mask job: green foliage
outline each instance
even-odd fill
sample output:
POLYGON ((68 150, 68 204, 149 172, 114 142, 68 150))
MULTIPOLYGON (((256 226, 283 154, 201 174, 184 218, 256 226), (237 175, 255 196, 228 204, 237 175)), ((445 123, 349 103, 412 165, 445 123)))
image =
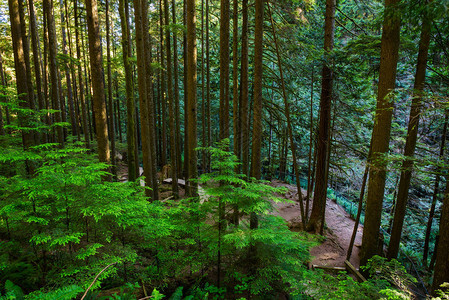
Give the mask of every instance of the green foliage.
POLYGON ((216 171, 209 174, 202 175, 199 181, 208 197, 206 207, 210 206, 209 211, 216 211, 215 220, 217 226, 220 221, 218 210, 221 201, 227 207, 237 209, 242 216, 238 225, 234 224, 226 227, 225 232, 221 233, 223 238, 220 250, 225 260, 231 262, 226 265, 226 280, 235 285, 237 294, 243 291, 256 295, 272 296, 282 291, 298 293, 302 288, 300 284, 305 267, 303 263, 309 259, 308 250, 312 243, 308 236, 290 231, 284 219, 272 215, 272 202, 277 201, 287 201, 277 197, 275 193, 285 193, 285 189, 268 186, 266 182, 257 180, 253 178, 247 179, 243 175, 234 173, 238 163, 235 155, 227 151, 229 140, 222 140, 217 148, 208 148, 212 158, 212 169, 216 171), (260 223, 257 229, 249 229, 249 216, 252 212, 258 214, 260 223))
POLYGON ((391 284, 396 287, 402 292, 408 292, 408 286, 416 282, 417 282, 416 278, 407 273, 403 265, 401 265, 395 258, 389 261, 385 258, 376 255, 368 261, 367 265, 361 268, 367 270, 368 270, 371 277, 377 280, 386 280, 391 284))
POLYGON ((313 272, 309 272, 307 275, 307 281, 303 282, 306 284, 306 294, 309 295, 315 299, 350 299, 359 300, 380 299, 381 297, 380 290, 387 288, 390 285, 385 281, 371 281, 371 280, 361 283, 356 282, 348 275, 344 273, 334 276, 324 273, 321 269, 313 272))

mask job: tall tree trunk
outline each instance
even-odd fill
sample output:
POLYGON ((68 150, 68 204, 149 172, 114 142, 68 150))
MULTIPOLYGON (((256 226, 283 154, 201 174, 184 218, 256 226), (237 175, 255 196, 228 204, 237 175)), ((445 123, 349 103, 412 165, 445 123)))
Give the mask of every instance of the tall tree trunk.
POLYGON ((441 288, 439 286, 445 282, 449 282, 449 251, 447 251, 449 244, 449 177, 446 180, 446 189, 442 207, 440 223, 439 230, 439 238, 438 245, 436 249, 436 258, 435 265, 433 282, 432 287, 432 293, 435 294, 436 290, 441 288))
MULTIPOLYGON (((48 72, 49 74, 48 65, 49 40, 48 37, 48 28, 46 15, 46 11, 47 10, 43 9, 43 62, 42 66, 43 84, 43 89, 45 104, 45 109, 49 110, 51 107, 49 96, 49 79, 48 72)), ((55 142, 54 128, 48 131, 48 142, 55 142)), ((45 120, 46 124, 50 127, 52 123, 52 119, 53 115, 48 112, 47 111, 45 120)), ((43 7, 46 7, 44 0, 43 2, 43 7)))
MULTIPOLYGON (((211 146, 211 114, 210 87, 211 89, 210 80, 210 55, 209 26, 209 0, 205 0, 206 2, 206 16, 205 14, 206 21, 206 25, 205 23, 206 29, 206 82, 207 80, 206 89, 206 125, 207 129, 206 138, 206 146, 211 146)), ((211 154, 207 153, 207 170, 210 171, 210 155, 211 154)))
POLYGON ((312 192, 312 179, 311 181, 312 176, 311 171, 312 173, 312 161, 313 139, 313 130, 314 126, 313 117, 313 105, 314 83, 314 66, 312 66, 311 90, 310 103, 310 115, 309 120, 310 124, 309 137, 309 141, 308 164, 308 175, 307 186, 306 205, 305 212, 306 224, 308 221, 309 207, 310 199, 312 192))
POLYGON ((416 146, 418 129, 422 103, 428 52, 430 40, 431 21, 429 16, 425 15, 423 19, 422 29, 419 47, 417 66, 414 85, 414 91, 412 97, 412 101, 406 143, 404 153, 405 159, 402 166, 394 218, 390 241, 387 256, 389 259, 396 258, 398 254, 400 241, 408 196, 413 165, 413 158, 416 146))
MULTIPOLYGON (((0 50, 0 76, 1 82, 0 82, 3 87, 6 88, 7 86, 3 69, 3 65, 2 54, 0 50)), ((4 123, 2 110, 2 106, 0 104, 0 135, 5 135, 6 132, 4 128, 4 123)), ((7 121, 7 125, 10 125, 9 114, 7 107, 6 106, 5 112, 5 116, 7 121)), ((2 95, 0 98, 2 102, 7 103, 8 100, 6 95, 2 95)))
MULTIPOLYGON (((170 30, 166 27, 166 40, 167 74, 168 96, 169 116, 170 138, 170 146, 172 186, 172 190, 174 198, 177 199, 179 195, 178 188, 177 165, 177 154, 176 137, 175 114, 175 109, 173 88, 172 65, 171 57, 170 36, 170 30)), ((165 24, 170 24, 169 13, 169 7, 168 0, 164 0, 164 6, 165 24)))
MULTIPOLYGON (((263 68, 263 31, 264 9, 264 0, 255 0, 255 26, 254 49, 254 99, 253 132, 253 138, 250 175, 257 179, 261 179, 261 157, 262 135, 262 117, 263 99, 262 90, 263 68)), ((254 229, 258 227, 258 217, 255 213, 251 213, 250 220, 250 228, 254 229)))
POLYGON ((242 33, 241 66, 241 84, 239 102, 239 113, 241 114, 239 118, 240 122, 240 126, 242 134, 241 142, 242 152, 242 174, 249 176, 249 148, 250 144, 249 125, 249 93, 248 95, 249 85, 248 72, 249 68, 248 51, 248 0, 242 0, 242 33))
POLYGON ((219 109, 220 135, 220 140, 222 140, 229 137, 229 41, 230 31, 229 24, 230 22, 229 17, 230 5, 229 0, 221 0, 220 9, 220 85, 220 105, 219 109))
POLYGON ((157 164, 156 143, 155 139, 156 137, 155 126, 154 105, 152 89, 153 85, 152 86, 151 48, 148 19, 148 8, 149 4, 148 1, 142 1, 142 29, 144 46, 146 81, 147 112, 148 116, 148 142, 149 146, 150 172, 152 199, 157 201, 159 198, 157 175, 157 164))
POLYGON ((383 156, 388 152, 390 136, 393 107, 393 97, 392 92, 395 87, 395 83, 397 67, 400 31, 400 14, 395 6, 401 0, 385 0, 385 13, 383 25, 383 30, 381 42, 381 54, 376 112, 372 138, 372 154, 370 158, 371 165, 369 175, 367 201, 365 217, 364 232, 362 240, 361 259, 361 265, 366 264, 369 258, 379 253, 379 234, 386 176, 386 168, 387 162, 383 156))
POLYGON ((145 181, 146 186, 151 187, 153 190, 147 190, 147 196, 152 197, 152 201, 157 200, 157 186, 154 190, 154 174, 156 171, 153 166, 151 154, 151 145, 150 141, 152 138, 150 131, 150 126, 151 122, 149 109, 150 105, 148 99, 148 94, 152 94, 148 86, 147 76, 149 75, 150 70, 147 70, 147 59, 145 49, 145 39, 148 37, 144 36, 148 33, 148 28, 144 22, 144 19, 147 18, 146 11, 146 4, 139 0, 134 0, 136 35, 137 65, 139 90, 140 115, 141 121, 141 132, 142 150, 145 181))
MULTIPOLYGON (((39 39, 37 29, 34 2, 33 0, 29 0, 28 5, 29 3, 29 17, 31 38, 32 42, 33 60, 35 78, 36 84, 36 88, 38 99, 38 109, 40 110, 45 109, 45 103, 44 96, 42 90, 42 77, 40 61, 41 61, 40 54, 39 43, 39 39)), ((45 134, 42 141, 47 143, 47 137, 45 134)))
POLYGON ((164 166, 167 164, 167 111, 166 113, 167 103, 166 92, 167 90, 165 76, 164 72, 166 69, 165 40, 164 36, 163 31, 164 26, 166 25, 163 18, 164 14, 163 0, 159 0, 160 10, 160 14, 159 12, 160 20, 160 55, 160 59, 161 67, 160 74, 161 78, 160 85, 160 95, 161 107, 162 109, 161 114, 162 132, 160 136, 162 149, 160 154, 161 158, 161 165, 164 166))
POLYGON ((196 64, 197 60, 196 31, 196 15, 195 10, 196 4, 196 0, 186 0, 186 12, 187 34, 187 100, 186 107, 188 119, 187 126, 188 137, 187 140, 187 150, 186 148, 188 163, 188 177, 186 182, 187 192, 189 196, 196 196, 198 192, 198 186, 195 180, 198 176, 197 163, 197 154, 196 150, 197 144, 197 95, 196 91, 197 87, 197 68, 196 64))
POLYGON ((130 51, 130 31, 127 25, 125 10, 125 0, 119 0, 119 9, 121 21, 123 62, 125 71, 125 85, 127 109, 127 140, 128 162, 128 177, 129 181, 135 181, 138 167, 137 164, 137 160, 135 155, 136 151, 136 126, 135 103, 133 89, 133 80, 132 69, 130 63, 131 54, 130 51))
MULTIPOLYGON (((183 48, 184 70, 184 83, 183 81, 184 89, 184 171, 186 181, 189 176, 189 172, 188 168, 189 164, 189 151, 187 151, 189 137, 188 139, 189 132, 187 131, 188 123, 188 118, 189 116, 187 104, 188 100, 188 95, 189 89, 187 85, 188 78, 187 73, 188 75, 188 63, 187 40, 187 33, 188 32, 184 31, 183 38, 183 48)), ((183 0, 183 19, 184 25, 187 29, 187 0, 183 0)), ((188 185, 186 185, 186 192, 188 189, 188 185)))
MULTIPOLYGON (((106 109, 104 93, 102 60, 101 45, 99 22, 97 4, 97 0, 86 0, 87 21, 88 29, 89 49, 92 78, 93 101, 96 131, 98 147, 98 153, 100 162, 110 163, 110 153, 109 148, 107 126, 106 109)), ((111 180, 110 176, 107 176, 106 180, 111 180)))
MULTIPOLYGON (((44 0, 43 2, 44 12, 46 16, 47 20, 48 39, 49 57, 49 70, 50 76, 51 90, 52 108, 58 111, 55 114, 54 119, 56 123, 62 122, 62 115, 60 103, 60 96, 58 80, 58 74, 57 51, 57 44, 55 24, 54 16, 53 11, 53 0, 44 0)), ((59 126, 56 126, 56 130, 57 140, 61 148, 64 146, 64 134, 63 127, 59 126)))
MULTIPOLYGON (((21 31, 23 44, 24 54, 25 58, 27 82, 29 107, 33 110, 35 110, 35 106, 34 91, 32 77, 30 58, 30 50, 28 36, 26 31, 25 8, 24 0, 19 0, 19 11, 21 31)), ((34 134, 35 142, 38 142, 37 136, 38 135, 34 134)), ((34 116, 30 117, 34 119, 34 116)))
MULTIPOLYGON (((205 30, 204 27, 204 0, 201 0, 201 63, 200 61, 201 69, 201 121, 202 129, 201 133, 202 141, 202 147, 206 147, 206 111, 205 90, 205 74, 204 57, 205 51, 204 42, 204 34, 205 30)), ((206 174, 207 156, 207 151, 203 150, 201 154, 202 172, 206 174)))
POLYGON ((78 5, 77 0, 74 0, 74 4, 75 26, 75 39, 77 58, 79 62, 77 65, 78 76, 79 94, 78 92, 81 106, 82 126, 84 135, 85 143, 86 148, 90 148, 90 140, 88 122, 87 109, 85 101, 84 87, 82 70, 81 63, 82 58, 80 46, 79 29, 80 31, 79 24, 78 5))
MULTIPOLYGON (((21 24, 19 13, 19 0, 8 0, 11 29, 12 41, 13 45, 14 59, 16 78, 17 95, 18 95, 20 101, 19 105, 23 108, 29 108, 29 98, 27 82, 27 73, 24 53, 24 44, 22 39, 21 24)), ((34 139, 33 134, 27 131, 22 131, 22 138, 23 148, 27 149, 34 144, 34 139)), ((19 113, 19 123, 21 127, 29 127, 29 121, 26 114, 19 113)))
MULTIPOLYGON (((233 123, 234 145, 234 153, 240 161, 241 159, 241 132, 239 127, 240 123, 239 116, 239 101, 238 70, 238 6, 239 0, 234 0, 233 3, 233 123)), ((237 173, 240 173, 240 164, 236 168, 237 173)))
MULTIPOLYGON (((69 63, 70 75, 72 79, 73 96, 74 114, 75 123, 76 129, 77 140, 80 141, 81 139, 80 113, 79 108, 80 104, 79 102, 77 85, 76 74, 76 70, 74 65, 74 61, 71 59, 69 63)), ((72 48, 71 25, 71 18, 69 14, 68 4, 68 0, 64 0, 64 7, 66 18, 67 37, 67 41, 68 51, 69 57, 73 58, 72 48)))
MULTIPOLYGON (((435 213, 436 205, 439 192, 439 188, 440 176, 441 167, 438 166, 435 173, 435 180, 433 196, 432 197, 432 201, 427 224, 424 244, 423 251, 423 262, 424 266, 427 266, 427 262, 429 247, 430 237, 432 226, 433 220, 435 213)), ((439 156, 440 161, 443 159, 445 150, 445 145, 448 126, 449 114, 449 110, 446 110, 444 123, 441 140, 439 156)))
POLYGON ((108 104, 109 108, 108 125, 108 136, 110 140, 111 146, 111 155, 112 173, 115 178, 117 175, 116 161, 115 157, 116 151, 115 137, 114 116, 113 102, 112 91, 112 84, 111 59, 110 31, 109 8, 109 2, 110 1, 106 0, 105 4, 106 8, 106 27, 107 59, 107 72, 108 104))
MULTIPOLYGON (((322 217, 325 213, 327 190, 327 163, 328 153, 330 149, 329 144, 331 110, 333 78, 333 73, 331 67, 331 62, 328 62, 323 65, 322 72, 322 85, 320 103, 320 114, 317 145, 317 155, 316 182, 312 210, 309 221, 307 225, 307 230, 318 232, 321 227, 322 217)), ((336 0, 327 0, 326 3, 325 29, 324 44, 324 50, 328 52, 332 51, 333 47, 335 27, 335 18, 336 0)))
MULTIPOLYGON (((182 176, 182 166, 181 155, 182 147, 180 125, 181 121, 180 116, 180 109, 179 86, 179 69, 177 39, 177 32, 176 29, 173 33, 173 51, 174 55, 173 59, 174 75, 174 95, 175 111, 176 133, 176 150, 177 158, 176 156, 177 162, 176 164, 177 168, 177 176, 180 177, 182 176)), ((176 21, 176 1, 172 0, 172 12, 173 24, 177 24, 176 21)))
MULTIPOLYGON (((69 108, 70 121, 72 130, 72 135, 75 136, 77 135, 77 124, 75 116, 75 109, 73 97, 71 78, 69 64, 64 62, 64 68, 66 80, 67 90, 67 97, 69 108)), ((62 36, 63 46, 62 44, 63 53, 66 57, 68 54, 68 49, 66 36, 65 17, 63 0, 60 0, 61 25, 62 36)))
POLYGON ((296 154, 296 146, 294 141, 292 124, 290 116, 290 111, 287 96, 285 85, 282 65, 280 53, 279 46, 277 39, 276 32, 273 19, 271 12, 270 6, 268 4, 268 10, 270 18, 272 29, 273 37, 275 45, 277 57, 280 76, 282 93, 284 101, 285 114, 287 121, 287 126, 291 149, 293 161, 293 166, 296 180, 298 199, 300 205, 301 221, 304 229, 306 224, 305 222, 306 220, 303 202, 301 189, 300 182, 298 164, 296 154))

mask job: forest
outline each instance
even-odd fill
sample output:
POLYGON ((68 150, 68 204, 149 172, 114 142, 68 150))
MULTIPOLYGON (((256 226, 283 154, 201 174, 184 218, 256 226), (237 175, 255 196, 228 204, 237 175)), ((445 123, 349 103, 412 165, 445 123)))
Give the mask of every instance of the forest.
POLYGON ((449 159, 447 146, 449 111, 449 0, 0 0, 0 299, 406 299, 449 299, 449 159))

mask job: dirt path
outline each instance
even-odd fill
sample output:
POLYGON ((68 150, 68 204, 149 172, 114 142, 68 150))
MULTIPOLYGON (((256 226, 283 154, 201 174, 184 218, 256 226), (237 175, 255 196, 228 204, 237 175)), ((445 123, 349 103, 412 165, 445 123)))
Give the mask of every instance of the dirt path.
MULTIPOLYGON (((321 244, 311 249, 310 253, 314 258, 311 264, 322 266, 335 266, 344 267, 344 263, 355 222, 350 216, 342 207, 332 200, 328 199, 326 209, 326 225, 325 234, 326 240, 321 244)), ((290 228, 296 228, 301 227, 300 210, 300 205, 297 200, 297 190, 296 186, 291 185, 275 180, 270 183, 274 186, 285 186, 289 191, 284 195, 279 195, 284 198, 296 201, 293 203, 275 203, 274 206, 277 211, 275 214, 284 218, 288 223, 290 228)), ((363 226, 359 226, 350 262, 357 268, 360 266, 359 256, 363 226)), ((302 190, 303 198, 307 191, 302 190)), ((312 207, 312 203, 310 203, 310 208, 312 207)))

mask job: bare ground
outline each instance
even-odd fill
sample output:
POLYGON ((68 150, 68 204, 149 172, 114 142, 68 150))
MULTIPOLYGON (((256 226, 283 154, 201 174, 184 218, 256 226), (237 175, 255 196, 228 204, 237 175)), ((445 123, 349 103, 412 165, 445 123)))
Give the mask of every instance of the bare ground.
MULTIPOLYGON (((325 221, 325 241, 321 244, 312 248, 310 252, 313 257, 312 264, 321 266, 344 267, 344 263, 352 234, 355 222, 345 210, 333 200, 327 199, 325 221)), ((284 218, 288 223, 290 228, 301 228, 300 207, 297 195, 297 187, 277 180, 271 182, 271 186, 282 186, 288 189, 287 194, 278 196, 294 201, 294 203, 275 203, 274 206, 276 210, 275 214, 284 218)), ((361 243, 361 237, 363 233, 363 226, 359 225, 350 261, 358 269, 360 264, 359 255, 361 243)), ((302 190, 302 198, 305 198, 306 191, 302 190)), ((312 200, 309 207, 312 208, 312 200)))

